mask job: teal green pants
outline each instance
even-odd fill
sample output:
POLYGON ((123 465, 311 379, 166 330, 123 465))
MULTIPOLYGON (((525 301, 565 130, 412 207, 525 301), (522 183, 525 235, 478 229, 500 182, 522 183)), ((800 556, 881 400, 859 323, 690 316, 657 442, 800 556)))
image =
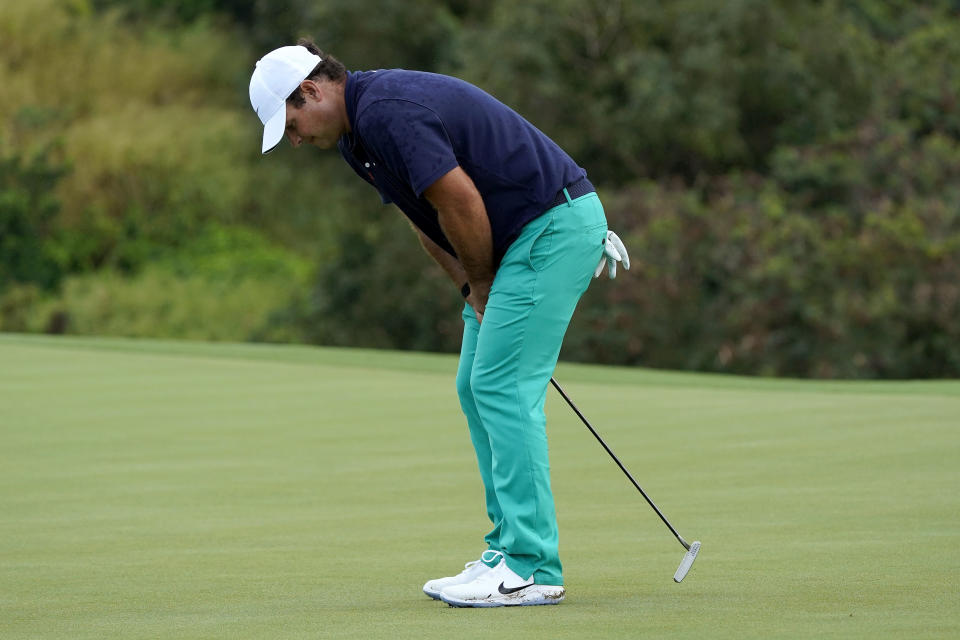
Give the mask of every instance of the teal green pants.
POLYGON ((562 568, 558 553, 558 531, 550 480, 544 404, 548 383, 553 373, 568 324, 600 258, 607 228, 603 208, 594 192, 551 209, 526 225, 505 255, 496 274, 481 324, 468 304, 464 309, 464 333, 457 377, 458 396, 467 419, 485 491, 487 513, 494 528, 484 537, 489 549, 502 552, 509 568, 525 579, 532 575, 538 584, 563 585, 562 568))

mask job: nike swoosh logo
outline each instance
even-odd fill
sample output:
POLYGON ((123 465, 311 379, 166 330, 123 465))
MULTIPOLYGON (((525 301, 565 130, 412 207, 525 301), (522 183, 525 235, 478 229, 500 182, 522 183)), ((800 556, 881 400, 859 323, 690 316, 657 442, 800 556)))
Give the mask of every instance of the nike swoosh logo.
POLYGON ((502 581, 498 588, 499 593, 506 595, 512 594, 531 586, 530 584, 522 585, 518 587, 512 588, 505 588, 504 584, 502 581))

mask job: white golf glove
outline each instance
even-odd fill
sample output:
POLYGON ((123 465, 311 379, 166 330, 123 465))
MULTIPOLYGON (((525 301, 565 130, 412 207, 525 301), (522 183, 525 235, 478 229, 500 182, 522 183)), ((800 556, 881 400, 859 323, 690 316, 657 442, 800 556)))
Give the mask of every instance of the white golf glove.
POLYGON ((626 249, 623 243, 617 235, 612 231, 608 230, 604 246, 603 254, 594 274, 594 278, 598 278, 603 271, 605 265, 607 266, 610 279, 616 278, 617 263, 622 262, 624 270, 629 270, 630 266, 629 257, 626 249))

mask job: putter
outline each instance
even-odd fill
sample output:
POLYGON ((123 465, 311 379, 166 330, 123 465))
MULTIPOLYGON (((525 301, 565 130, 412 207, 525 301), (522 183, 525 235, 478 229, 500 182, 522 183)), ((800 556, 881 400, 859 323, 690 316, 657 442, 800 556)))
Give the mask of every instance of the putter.
POLYGON ((603 447, 637 489, 643 497, 686 550, 685 554, 674 576, 674 581, 680 583, 688 573, 699 552, 701 545, 701 541, 695 541, 691 544, 686 542, 654 503, 605 442, 559 385, 555 379, 551 377, 551 383, 603 447))

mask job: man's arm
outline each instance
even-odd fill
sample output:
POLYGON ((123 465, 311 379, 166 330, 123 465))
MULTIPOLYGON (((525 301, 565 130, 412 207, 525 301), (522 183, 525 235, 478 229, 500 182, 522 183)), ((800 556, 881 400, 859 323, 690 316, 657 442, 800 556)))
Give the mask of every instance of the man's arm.
POLYGON ((453 256, 437 244, 418 228, 411 224, 411 225, 416 232, 424 249, 445 271, 459 290, 468 282, 467 275, 459 261, 453 256))
POLYGON ((471 291, 468 301, 480 317, 484 312, 494 276, 492 233, 483 201, 472 180, 459 166, 440 178, 424 191, 424 195, 437 211, 441 228, 457 254, 471 291))

